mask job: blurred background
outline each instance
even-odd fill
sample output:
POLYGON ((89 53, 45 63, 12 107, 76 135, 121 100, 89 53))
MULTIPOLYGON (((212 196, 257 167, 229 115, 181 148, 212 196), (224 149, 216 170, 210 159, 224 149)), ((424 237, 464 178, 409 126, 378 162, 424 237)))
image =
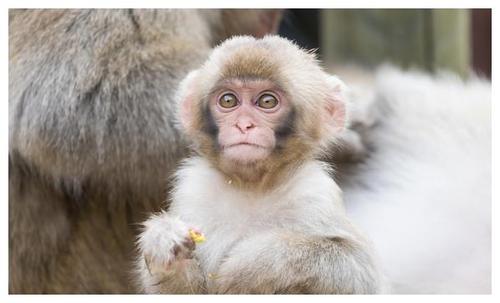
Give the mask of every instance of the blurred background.
POLYGON ((404 68, 417 68, 430 71, 447 70, 455 72, 464 77, 469 76, 471 71, 491 79, 491 9, 291 9, 286 10, 279 31, 280 35, 293 39, 305 48, 319 48, 319 55, 327 66, 343 65, 352 63, 365 68, 373 68, 384 62, 389 62, 404 68))

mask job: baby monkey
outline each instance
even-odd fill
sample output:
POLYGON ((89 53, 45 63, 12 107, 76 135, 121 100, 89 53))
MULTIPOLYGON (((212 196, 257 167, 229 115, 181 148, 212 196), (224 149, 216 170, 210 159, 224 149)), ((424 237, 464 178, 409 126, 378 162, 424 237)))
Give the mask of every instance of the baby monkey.
POLYGON ((330 175, 328 167, 314 158, 344 129, 346 117, 343 82, 321 70, 314 54, 303 50, 288 40, 275 36, 267 36, 261 39, 243 36, 227 40, 215 49, 204 65, 191 73, 183 80, 178 94, 180 127, 193 142, 193 148, 197 155, 186 160, 177 172, 169 210, 153 216, 144 223, 144 229, 138 240, 137 274, 140 285, 146 293, 319 293, 359 294, 378 293, 382 285, 370 246, 345 215, 341 191, 330 175), (193 230, 202 232, 207 240, 196 244, 190 236, 193 230))

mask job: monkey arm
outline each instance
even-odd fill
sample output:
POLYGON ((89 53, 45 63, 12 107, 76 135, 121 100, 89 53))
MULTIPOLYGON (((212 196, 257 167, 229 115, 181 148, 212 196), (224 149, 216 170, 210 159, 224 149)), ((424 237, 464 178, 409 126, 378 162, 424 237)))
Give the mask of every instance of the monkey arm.
POLYGON ((221 264, 219 271, 215 278, 216 292, 221 293, 314 293, 363 294, 376 293, 380 291, 380 280, 375 267, 373 259, 369 252, 363 239, 356 235, 355 231, 351 233, 343 233, 315 235, 295 232, 285 229, 276 229, 271 232, 267 231, 253 236, 242 241, 229 252, 226 261, 221 264))

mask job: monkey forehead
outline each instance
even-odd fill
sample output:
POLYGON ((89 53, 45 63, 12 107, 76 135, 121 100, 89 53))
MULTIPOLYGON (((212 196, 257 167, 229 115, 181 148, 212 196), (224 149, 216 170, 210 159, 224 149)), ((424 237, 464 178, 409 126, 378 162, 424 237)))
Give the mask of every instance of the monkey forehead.
POLYGON ((314 53, 303 50, 291 41, 278 36, 266 36, 260 40, 249 36, 238 36, 227 40, 215 49, 210 57, 204 67, 205 72, 218 70, 216 77, 218 81, 222 79, 233 78, 252 78, 269 79, 281 84, 294 84, 294 78, 298 78, 302 83, 320 81, 324 80, 324 75, 314 53), (304 73, 308 77, 301 77, 304 73))
POLYGON ((270 90, 274 91, 283 96, 287 96, 286 91, 280 86, 276 83, 267 79, 255 78, 241 78, 226 78, 219 81, 215 84, 209 94, 212 95, 219 91, 226 89, 234 89, 238 90, 243 89, 256 89, 262 91, 266 90, 270 90))

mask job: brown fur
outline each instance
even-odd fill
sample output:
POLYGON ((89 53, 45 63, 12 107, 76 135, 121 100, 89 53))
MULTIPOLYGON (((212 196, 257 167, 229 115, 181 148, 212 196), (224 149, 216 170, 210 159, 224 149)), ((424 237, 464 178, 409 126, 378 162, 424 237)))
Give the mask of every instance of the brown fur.
POLYGON ((270 30, 279 17, 268 24, 253 22, 263 17, 270 18, 277 12, 254 10, 237 11, 199 10, 9 10, 9 293, 135 293, 130 276, 137 226, 149 213, 165 206, 168 176, 186 152, 185 143, 174 128, 173 111, 173 95, 178 83, 188 72, 202 62, 211 47, 232 34, 261 34, 270 30), (223 15, 230 18, 231 24, 222 19, 223 15))
POLYGON ((232 79, 230 78, 241 79, 250 78, 267 79, 278 82, 281 76, 279 72, 280 70, 278 66, 272 61, 268 59, 272 54, 262 49, 250 49, 245 51, 240 51, 228 59, 225 66, 221 67, 221 78, 224 79, 232 79))
POLYGON ((223 40, 227 37, 238 35, 244 35, 250 33, 257 37, 261 37, 271 32, 277 32, 281 18, 282 11, 278 9, 258 9, 254 10, 242 9, 228 9, 222 10, 221 17, 222 22, 216 29, 215 34, 220 38, 217 40, 223 40))

